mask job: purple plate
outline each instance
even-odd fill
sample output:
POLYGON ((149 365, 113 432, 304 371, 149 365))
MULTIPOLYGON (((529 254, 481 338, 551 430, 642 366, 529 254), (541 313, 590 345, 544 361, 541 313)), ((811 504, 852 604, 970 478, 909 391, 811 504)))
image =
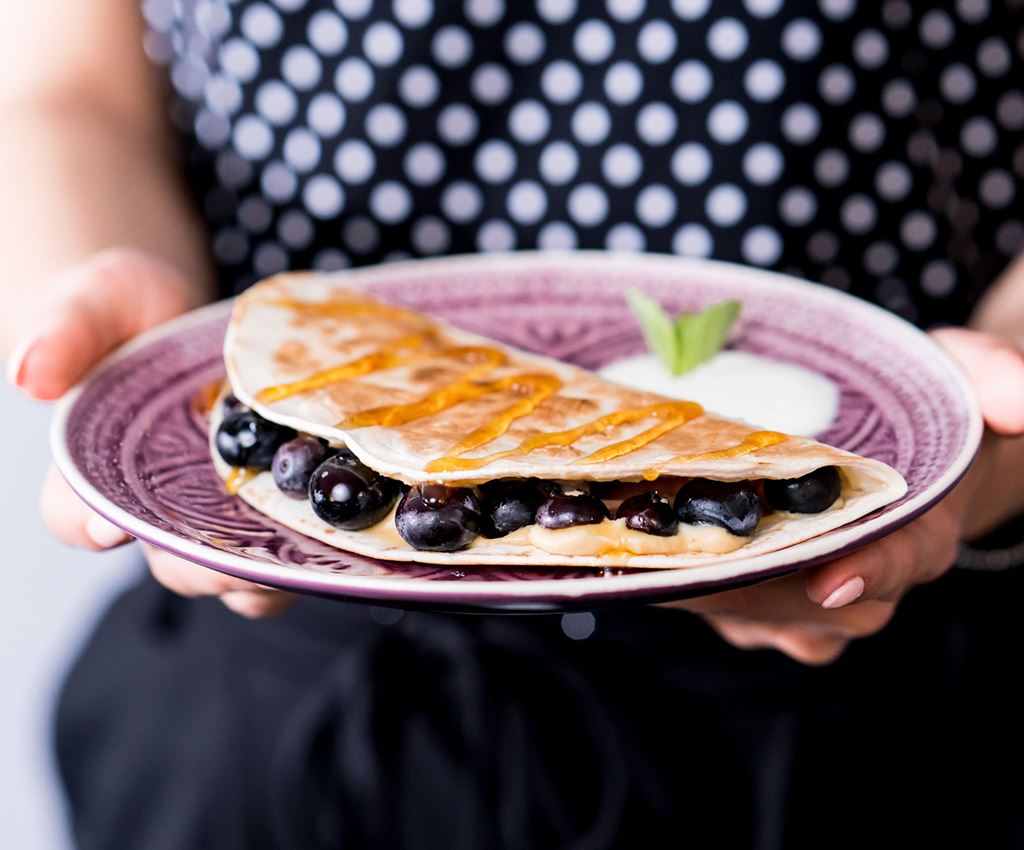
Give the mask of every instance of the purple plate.
POLYGON ((85 502, 129 533, 180 556, 231 575, 290 590, 411 607, 520 612, 590 608, 619 603, 664 600, 713 592, 825 561, 869 543, 912 520, 947 493, 969 467, 981 438, 983 422, 960 369, 924 334, 890 313, 839 292, 771 273, 726 264, 669 257, 581 252, 570 254, 507 254, 408 262, 342 273, 349 279, 394 302, 434 314, 468 330, 592 369, 645 350, 640 332, 622 298, 625 287, 639 286, 670 308, 692 310, 726 297, 741 298, 745 308, 733 336, 735 347, 816 369, 841 387, 840 413, 823 441, 897 467, 910 485, 906 497, 860 520, 792 547, 742 560, 677 570, 615 571, 481 567, 456 569, 376 560, 334 549, 276 524, 225 492, 211 464, 204 421, 195 406, 197 395, 223 375, 221 347, 231 303, 219 302, 155 329, 116 352, 59 404, 52 431, 52 449, 63 474, 85 502))

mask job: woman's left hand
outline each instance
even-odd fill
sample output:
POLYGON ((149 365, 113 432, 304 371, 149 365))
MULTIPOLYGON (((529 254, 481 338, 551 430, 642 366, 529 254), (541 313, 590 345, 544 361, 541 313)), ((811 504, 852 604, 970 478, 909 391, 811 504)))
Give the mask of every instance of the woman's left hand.
POLYGON ((1024 359, 1019 349, 1000 337, 961 329, 943 329, 931 335, 963 368, 972 386, 989 430, 974 465, 961 483, 934 508, 904 528, 846 557, 771 581, 671 604, 701 615, 725 640, 740 648, 774 648, 805 664, 822 665, 836 660, 852 640, 878 633, 891 619, 901 598, 912 587, 937 579, 952 566, 980 483, 985 481, 998 441, 1024 434, 1024 359))

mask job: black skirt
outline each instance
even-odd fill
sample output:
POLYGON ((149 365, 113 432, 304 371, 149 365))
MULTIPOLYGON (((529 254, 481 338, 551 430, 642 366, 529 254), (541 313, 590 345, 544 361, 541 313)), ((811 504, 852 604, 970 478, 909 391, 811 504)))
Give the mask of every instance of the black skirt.
POLYGON ((79 846, 84 850, 228 850, 348 848, 757 848, 916 846, 1024 847, 1024 705, 1019 686, 1024 571, 986 575, 955 570, 940 581, 912 591, 882 634, 854 643, 835 665, 811 669, 771 651, 736 651, 689 613, 646 606, 598 613, 589 639, 569 639, 558 616, 501 617, 403 613, 307 597, 272 621, 246 621, 213 600, 182 600, 147 579, 120 596, 97 628, 66 681, 57 716, 57 749, 79 846))

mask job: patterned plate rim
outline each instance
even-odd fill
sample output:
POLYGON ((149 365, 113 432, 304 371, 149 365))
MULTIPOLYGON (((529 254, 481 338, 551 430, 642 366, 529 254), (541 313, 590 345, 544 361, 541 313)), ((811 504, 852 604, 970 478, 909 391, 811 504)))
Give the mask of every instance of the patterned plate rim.
POLYGON ((92 381, 135 352, 191 327, 214 319, 230 310, 231 299, 212 303, 151 329, 113 352, 57 403, 50 431, 51 451, 58 467, 74 491, 94 510, 136 538, 197 563, 234 576, 277 587, 325 595, 397 604, 404 602, 465 608, 510 607, 523 611, 591 601, 598 605, 624 599, 665 599, 698 594, 776 576, 839 557, 887 535, 929 509, 956 485, 971 465, 982 439, 983 421, 968 380, 954 361, 930 338, 913 325, 875 305, 842 292, 782 274, 726 262, 650 254, 611 254, 599 251, 549 252, 519 252, 412 260, 334 273, 364 284, 393 279, 404 272, 478 269, 490 266, 519 269, 565 267, 584 269, 599 264, 606 271, 610 263, 635 268, 638 263, 671 271, 697 271, 709 278, 740 278, 818 300, 827 308, 861 312, 865 321, 885 322, 896 335, 913 339, 940 364, 959 395, 969 418, 962 448, 938 478, 914 497, 853 528, 840 528, 794 546, 726 564, 563 580, 540 579, 523 582, 404 580, 308 571, 292 566, 274 565, 215 549, 147 524, 99 492, 73 461, 67 438, 77 401, 92 381))

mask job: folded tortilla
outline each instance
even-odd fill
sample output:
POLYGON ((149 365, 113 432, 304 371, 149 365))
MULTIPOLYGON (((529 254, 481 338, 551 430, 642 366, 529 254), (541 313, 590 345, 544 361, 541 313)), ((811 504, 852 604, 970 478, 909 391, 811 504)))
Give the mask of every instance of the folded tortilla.
MULTIPOLYGON (((377 558, 444 564, 499 564, 674 568, 743 558, 792 545, 843 525, 903 496, 907 487, 900 473, 883 463, 821 444, 814 439, 765 431, 703 411, 698 405, 620 386, 583 369, 458 329, 422 313, 385 303, 347 282, 345 275, 283 274, 256 285, 236 300, 225 342, 224 356, 231 389, 238 399, 267 419, 348 447, 366 466, 407 483, 440 482, 466 487, 493 479, 537 476, 571 486, 574 481, 641 481, 701 477, 725 481, 796 478, 824 466, 838 466, 843 483, 841 498, 821 514, 769 513, 750 539, 733 552, 558 554, 534 545, 527 527, 497 540, 478 537, 467 549, 451 553, 414 550, 399 537, 392 516, 364 531, 344 531, 319 520, 305 500, 292 500, 278 491, 269 472, 256 475, 238 486, 238 495, 258 510, 290 528, 337 547, 377 558)), ((214 463, 225 480, 232 472, 214 451, 214 463)), ((579 526, 571 530, 583 534, 594 526, 579 526)))

